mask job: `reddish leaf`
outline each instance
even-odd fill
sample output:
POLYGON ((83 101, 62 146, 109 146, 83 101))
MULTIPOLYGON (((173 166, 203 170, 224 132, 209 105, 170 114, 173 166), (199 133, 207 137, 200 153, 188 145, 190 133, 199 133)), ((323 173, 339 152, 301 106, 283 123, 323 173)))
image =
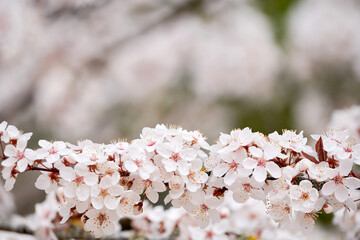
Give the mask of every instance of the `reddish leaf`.
POLYGON ((307 159, 317 164, 319 162, 315 157, 304 152, 302 152, 302 155, 307 159))
POLYGON ((320 162, 328 160, 327 159, 327 155, 324 149, 322 138, 320 137, 315 146, 316 151, 318 156, 318 158, 320 162))
POLYGON ((350 176, 360 179, 360 172, 356 171, 357 170, 352 169, 350 173, 350 176))

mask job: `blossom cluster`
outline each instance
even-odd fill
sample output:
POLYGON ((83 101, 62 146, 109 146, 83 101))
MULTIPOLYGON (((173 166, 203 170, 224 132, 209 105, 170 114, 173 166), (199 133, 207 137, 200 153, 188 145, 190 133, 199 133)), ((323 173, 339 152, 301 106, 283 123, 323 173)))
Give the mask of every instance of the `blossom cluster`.
POLYGON ((336 110, 332 113, 331 119, 329 123, 329 127, 332 128, 344 130, 349 130, 349 133, 351 137, 355 138, 356 141, 360 141, 360 106, 355 105, 348 108, 336 110))
POLYGON ((201 240, 212 239, 220 240, 233 239, 265 239, 263 240, 278 239, 282 240, 289 239, 313 239, 314 235, 320 239, 335 239, 328 235, 320 231, 307 232, 301 231, 294 231, 290 228, 277 228, 276 224, 266 212, 264 204, 260 201, 252 199, 241 205, 237 204, 230 196, 219 206, 219 210, 221 218, 221 222, 215 224, 202 229, 196 226, 196 223, 189 213, 184 210, 176 208, 171 208, 165 211, 163 206, 145 206, 143 215, 135 216, 130 218, 131 224, 131 231, 122 231, 116 235, 124 237, 135 236, 143 236, 147 239, 197 239, 201 240), (241 215, 241 220, 238 219, 241 215))
POLYGON ((165 204, 170 204, 175 208, 180 208, 202 229, 221 222, 222 217, 221 206, 231 198, 238 203, 246 203, 250 198, 262 201, 270 218, 283 227, 292 225, 296 222, 304 229, 310 229, 314 226, 315 220, 319 214, 342 211, 345 216, 350 216, 357 211, 356 200, 356 191, 360 186, 359 174, 353 169, 353 164, 360 164, 360 144, 351 138, 346 131, 331 130, 321 135, 311 136, 317 141, 314 149, 307 145, 307 141, 302 132, 284 130, 282 134, 276 132, 266 135, 253 131, 249 128, 233 130, 230 134, 221 134, 217 142, 210 146, 203 135, 198 131, 188 131, 175 126, 158 125, 154 128, 143 128, 140 138, 129 142, 119 140, 108 144, 99 144, 88 140, 78 141, 76 145, 60 141, 51 142, 40 139, 38 149, 27 148, 27 144, 32 134, 19 131, 16 127, 3 122, 0 126, 1 146, 3 150, 1 166, 6 190, 11 190, 19 173, 37 170, 41 172, 34 186, 50 194, 56 190, 60 207, 58 213, 64 223, 73 216, 81 216, 84 230, 91 233, 96 237, 113 234, 120 229, 119 219, 132 217, 143 213, 145 199, 156 204, 159 200, 159 194, 163 193, 165 204))

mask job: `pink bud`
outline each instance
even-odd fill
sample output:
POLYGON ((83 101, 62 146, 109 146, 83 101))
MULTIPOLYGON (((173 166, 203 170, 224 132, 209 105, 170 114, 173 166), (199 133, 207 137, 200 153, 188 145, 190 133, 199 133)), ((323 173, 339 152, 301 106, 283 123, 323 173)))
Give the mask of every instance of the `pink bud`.
POLYGON ((329 214, 333 212, 333 207, 329 204, 325 204, 323 207, 324 212, 327 214, 329 214))

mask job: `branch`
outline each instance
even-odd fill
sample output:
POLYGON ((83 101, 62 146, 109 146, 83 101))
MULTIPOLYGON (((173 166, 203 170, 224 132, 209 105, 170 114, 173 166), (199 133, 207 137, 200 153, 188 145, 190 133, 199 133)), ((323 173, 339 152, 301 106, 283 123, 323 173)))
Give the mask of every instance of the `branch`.
POLYGON ((30 167, 29 166, 28 171, 46 171, 48 172, 59 173, 59 170, 55 168, 50 168, 52 169, 46 168, 34 167, 30 167))
POLYGON ((54 21, 61 19, 65 17, 81 17, 86 16, 96 10, 104 6, 110 2, 110 0, 97 0, 97 2, 93 4, 88 4, 80 7, 72 6, 71 4, 68 6, 64 6, 49 13, 46 17, 51 20, 54 21))
POLYGON ((170 13, 149 23, 144 27, 133 34, 130 35, 124 38, 120 39, 113 44, 106 48, 105 48, 104 52, 106 56, 107 56, 113 53, 115 49, 127 42, 135 38, 140 35, 144 34, 150 31, 159 25, 165 22, 167 22, 175 18, 188 11, 199 8, 203 4, 204 0, 190 0, 178 5, 174 7, 174 8, 170 13))
POLYGON ((0 231, 12 232, 14 233, 25 234, 32 235, 35 233, 24 226, 21 227, 16 229, 12 228, 8 226, 1 226, 0 224, 0 231))
MULTIPOLYGON (((4 151, 3 143, 0 138, 0 144, 2 152, 2 160, 5 160, 6 158, 4 151)), ((1 134, 0 136, 1 138, 1 134)))

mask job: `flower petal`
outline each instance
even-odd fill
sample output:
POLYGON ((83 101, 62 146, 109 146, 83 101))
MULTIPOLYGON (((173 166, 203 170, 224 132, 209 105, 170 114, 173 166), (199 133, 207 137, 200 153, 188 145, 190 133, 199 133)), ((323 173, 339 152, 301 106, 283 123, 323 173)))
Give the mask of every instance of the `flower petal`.
POLYGON ((244 168, 249 169, 253 169, 258 165, 258 161, 254 160, 256 159, 249 158, 245 158, 243 162, 243 164, 244 168))
POLYGON ((328 196, 334 193, 335 189, 335 182, 333 181, 328 181, 330 182, 326 182, 322 187, 321 192, 324 196, 328 196))
POLYGON ((254 169, 253 175, 255 179, 257 182, 261 182, 265 181, 265 180, 267 176, 267 172, 265 168, 266 167, 258 166, 254 169))
POLYGON ((213 169, 213 172, 214 176, 221 177, 229 170, 229 165, 225 163, 221 163, 213 169))
POLYGON ((271 161, 268 161, 266 164, 266 168, 269 173, 275 178, 279 178, 281 175, 281 170, 279 166, 275 163, 271 161))
POLYGON ((36 188, 41 189, 39 190, 44 190, 48 188, 50 185, 51 184, 49 176, 46 174, 41 174, 37 179, 35 183, 36 188))
POLYGON ((347 188, 343 185, 342 184, 338 184, 335 189, 335 197, 339 202, 343 202, 347 200, 349 196, 349 192, 347 188))

